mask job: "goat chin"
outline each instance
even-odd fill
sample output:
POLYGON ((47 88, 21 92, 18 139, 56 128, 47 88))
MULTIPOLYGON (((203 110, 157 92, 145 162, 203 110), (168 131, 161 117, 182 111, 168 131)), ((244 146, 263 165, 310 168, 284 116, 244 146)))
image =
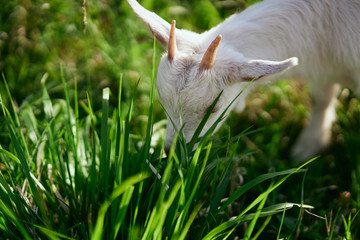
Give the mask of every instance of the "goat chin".
MULTIPOLYGON (((311 94, 313 99, 312 118, 309 124, 304 130, 293 149, 293 157, 302 160, 313 156, 326 147, 330 140, 332 123, 336 120, 335 109, 336 98, 340 85, 351 88, 356 93, 360 93, 360 0, 326 0, 310 1, 288 0, 267 0, 253 5, 242 12, 233 15, 217 26, 201 34, 176 28, 175 21, 169 23, 156 14, 145 9, 134 0, 127 0, 136 15, 146 24, 157 39, 170 52, 164 54, 159 66, 156 84, 159 94, 159 98, 166 111, 169 120, 168 125, 174 124, 177 129, 184 125, 183 129, 187 139, 191 139, 193 133, 213 101, 222 93, 203 131, 207 130, 249 81, 254 81, 251 85, 267 84, 282 75, 306 79, 311 87, 311 94)), ((232 108, 238 111, 243 108, 247 90, 238 99, 232 108)), ((175 130, 170 126, 166 140, 166 146, 171 145, 175 130)))

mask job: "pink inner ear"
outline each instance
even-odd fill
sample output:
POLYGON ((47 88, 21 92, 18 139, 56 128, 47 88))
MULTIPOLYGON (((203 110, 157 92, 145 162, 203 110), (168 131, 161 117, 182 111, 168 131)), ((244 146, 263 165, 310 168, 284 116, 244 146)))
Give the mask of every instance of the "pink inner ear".
POLYGON ((246 82, 249 82, 253 80, 254 79, 255 80, 257 80, 251 77, 243 77, 242 80, 246 82))
POLYGON ((152 29, 150 25, 148 25, 149 28, 153 34, 153 36, 154 34, 156 38, 158 42, 159 42, 164 46, 168 45, 167 44, 167 40, 158 33, 153 29, 152 29))
POLYGON ((265 75, 262 75, 258 77, 253 76, 255 77, 249 77, 251 76, 247 77, 243 77, 242 80, 246 82, 255 81, 260 79, 265 75))
POLYGON ((143 7, 135 0, 127 0, 128 3, 134 12, 149 28, 156 38, 163 46, 167 47, 168 45, 169 29, 170 31, 170 24, 155 13, 151 12, 143 7))
POLYGON ((166 45, 166 40, 160 36, 155 35, 157 39, 162 45, 166 45))

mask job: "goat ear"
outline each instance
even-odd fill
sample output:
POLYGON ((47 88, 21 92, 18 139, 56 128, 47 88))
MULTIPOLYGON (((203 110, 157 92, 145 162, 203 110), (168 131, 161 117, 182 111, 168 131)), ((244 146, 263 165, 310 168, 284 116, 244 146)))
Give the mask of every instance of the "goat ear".
POLYGON ((136 15, 148 26, 151 31, 156 37, 159 42, 165 47, 167 47, 169 42, 169 35, 171 27, 169 23, 153 12, 148 11, 148 10, 143 7, 135 0, 127 0, 128 3, 136 15))
POLYGON ((263 77, 279 73, 297 65, 298 65, 298 59, 295 57, 282 61, 275 61, 255 60, 251 60, 241 63, 237 66, 235 71, 230 71, 230 77, 236 81, 240 80, 245 81, 257 80, 263 77))

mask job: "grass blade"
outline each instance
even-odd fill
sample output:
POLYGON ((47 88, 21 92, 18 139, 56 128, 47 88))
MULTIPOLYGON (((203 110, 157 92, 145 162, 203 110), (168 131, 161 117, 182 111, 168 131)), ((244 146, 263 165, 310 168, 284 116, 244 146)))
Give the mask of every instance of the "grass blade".
POLYGON ((16 110, 15 105, 10 92, 6 79, 4 73, 2 73, 2 76, 6 91, 7 92, 11 107, 12 110, 14 114, 14 120, 15 120, 14 122, 16 127, 20 127, 20 123, 17 113, 16 115, 16 110))
POLYGON ((118 232, 123 223, 126 216, 127 210, 128 210, 130 201, 134 191, 134 187, 132 186, 131 186, 124 192, 123 196, 118 208, 119 208, 119 213, 118 211, 117 216, 115 222, 111 225, 113 225, 113 228, 110 239, 116 239, 118 232))
POLYGON ((23 226, 20 222, 15 214, 5 205, 1 199, 0 202, 0 207, 1 211, 6 217, 12 221, 12 222, 21 233, 23 238, 27 240, 31 240, 32 239, 27 232, 23 226))
POLYGON ((101 189, 105 190, 104 191, 105 196, 107 196, 109 188, 108 189, 109 183, 110 159, 110 157, 108 145, 109 129, 108 124, 109 104, 110 94, 110 90, 109 88, 105 88, 104 90, 103 88, 102 109, 101 134, 101 149, 100 170, 101 189))
MULTIPOLYGON (((227 222, 221 224, 208 233, 203 239, 206 240, 212 239, 216 238, 216 236, 230 227, 239 224, 242 220, 243 222, 243 216, 251 209, 263 200, 268 194, 274 190, 293 174, 299 172, 302 168, 316 159, 317 158, 314 158, 305 163, 296 169, 289 173, 279 181, 270 188, 261 194, 248 206, 234 219, 227 222)), ((275 173, 274 177, 277 174, 275 173)), ((258 179, 257 177, 257 181, 259 181, 258 179)), ((269 176, 264 176, 267 177, 269 176)))
POLYGON ((147 174, 142 173, 137 175, 136 175, 126 180, 118 187, 114 190, 109 199, 104 202, 100 208, 94 231, 93 232, 91 238, 93 240, 103 239, 102 234, 103 236, 103 230, 105 218, 105 215, 112 202, 121 195, 126 192, 129 188, 133 188, 134 185, 140 182, 149 177, 149 175, 147 174))
POLYGON ((40 193, 37 188, 34 181, 32 176, 28 165, 27 162, 26 156, 23 150, 20 145, 13 129, 12 126, 8 127, 11 138, 16 150, 17 154, 22 166, 24 172, 28 181, 36 204, 39 208, 43 219, 44 219, 45 224, 50 227, 50 224, 43 200, 41 197, 40 193))
MULTIPOLYGON (((249 225, 245 233, 244 239, 250 239, 253 231, 254 231, 255 225, 257 222, 258 218, 259 218, 269 194, 270 194, 270 191, 268 191, 266 195, 265 193, 264 196, 259 205, 257 210, 254 215, 254 216, 249 225)), ((271 189, 271 186, 268 188, 271 189)))
MULTIPOLYGON (((263 174, 257 177, 246 184, 242 186, 231 195, 228 200, 224 202, 222 206, 217 210, 215 214, 216 214, 221 211, 223 211, 226 207, 244 194, 252 188, 265 181, 276 177, 290 174, 296 171, 298 169, 291 169, 282 171, 279 172, 263 174)), ((306 170, 300 170, 298 172, 303 172, 306 170)))

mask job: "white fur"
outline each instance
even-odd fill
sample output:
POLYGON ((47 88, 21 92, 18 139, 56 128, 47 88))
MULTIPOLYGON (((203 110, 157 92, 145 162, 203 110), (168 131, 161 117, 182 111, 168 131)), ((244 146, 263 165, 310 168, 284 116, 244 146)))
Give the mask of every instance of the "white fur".
MULTIPOLYGON (((250 88, 259 83, 266 83, 265 79, 273 79, 286 70, 286 76, 307 79, 311 87, 314 103, 311 122, 301 135, 293 150, 294 156, 309 157, 319 152, 330 140, 332 123, 335 119, 335 100, 338 90, 338 84, 348 87, 360 95, 360 1, 356 0, 266 0, 248 8, 239 14, 234 14, 222 23, 206 32, 199 34, 179 29, 175 32, 178 49, 174 60, 171 64, 165 55, 160 62, 156 84, 162 104, 177 128, 180 129, 179 105, 182 107, 182 121, 184 133, 189 142, 205 113, 220 91, 224 91, 216 107, 217 111, 212 114, 202 133, 204 133, 233 99, 247 84, 250 79, 257 79, 250 88), (199 64, 205 51, 211 42, 220 33, 222 37, 213 68, 205 71, 199 71, 199 64), (299 59, 299 66, 292 68, 299 59)), ((134 11, 150 28, 162 45, 167 46, 171 24, 145 9, 134 0, 127 0, 134 11)), ((168 121, 166 144, 167 149, 171 144, 175 133, 173 125, 168 121)), ((249 90, 247 89, 232 107, 241 110, 244 105, 244 100, 249 90)))

